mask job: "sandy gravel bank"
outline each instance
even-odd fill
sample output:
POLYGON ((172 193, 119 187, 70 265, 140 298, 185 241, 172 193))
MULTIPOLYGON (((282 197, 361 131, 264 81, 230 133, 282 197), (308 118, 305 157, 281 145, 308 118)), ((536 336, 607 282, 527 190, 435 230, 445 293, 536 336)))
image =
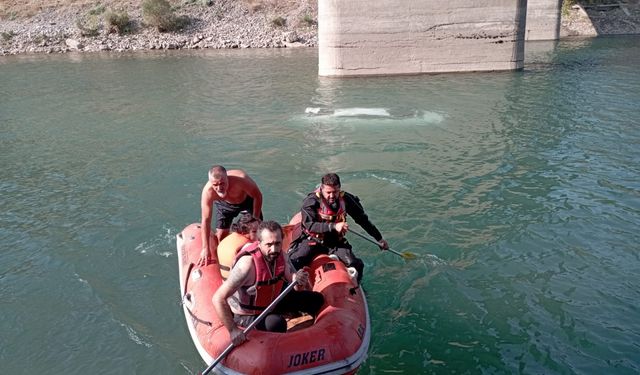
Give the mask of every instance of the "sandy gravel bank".
POLYGON ((172 32, 161 32, 144 24, 139 4, 134 7, 131 2, 124 8, 130 19, 130 31, 121 35, 116 32, 111 32, 103 25, 99 25, 96 36, 87 36, 77 24, 88 19, 101 20, 101 14, 110 8, 103 5, 99 8, 91 4, 42 9, 30 17, 4 17, 0 23, 0 55, 28 53, 59 53, 71 51, 116 51, 162 49, 235 48, 254 48, 315 46, 317 42, 317 5, 315 1, 292 2, 285 6, 274 4, 253 5, 249 2, 226 0, 219 0, 208 7, 203 1, 191 2, 174 7, 176 16, 188 20, 184 29, 172 32))

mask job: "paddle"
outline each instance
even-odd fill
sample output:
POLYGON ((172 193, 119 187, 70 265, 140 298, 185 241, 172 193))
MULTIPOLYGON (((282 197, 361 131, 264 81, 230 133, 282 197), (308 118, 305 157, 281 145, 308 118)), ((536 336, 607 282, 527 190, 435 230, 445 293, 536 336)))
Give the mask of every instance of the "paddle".
MULTIPOLYGON (((294 287, 297 283, 293 282, 278 295, 274 301, 270 303, 260 315, 250 324, 242 331, 245 335, 264 319, 275 307, 294 287)), ((235 346, 232 342, 214 361, 209 367, 202 372, 201 375, 205 375, 209 373, 214 367, 226 357, 231 350, 235 348, 235 346)))
MULTIPOLYGON (((417 256, 416 254, 409 252, 402 252, 402 253, 389 248, 387 250, 407 260, 415 259, 417 256)), ((378 242, 358 232, 351 229, 349 229, 348 232, 352 233, 370 242, 379 246, 378 242)))

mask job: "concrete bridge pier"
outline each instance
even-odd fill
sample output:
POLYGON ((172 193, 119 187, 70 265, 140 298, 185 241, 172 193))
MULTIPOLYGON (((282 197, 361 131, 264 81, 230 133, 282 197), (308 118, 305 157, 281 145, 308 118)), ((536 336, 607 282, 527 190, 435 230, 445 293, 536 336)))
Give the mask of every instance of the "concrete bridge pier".
POLYGON ((560 35, 561 17, 562 0, 528 0, 527 11, 525 41, 549 40, 558 40, 560 35))
POLYGON ((319 76, 347 76, 407 74, 472 71, 516 70, 523 68, 527 0, 420 0, 318 0, 319 44, 319 76))

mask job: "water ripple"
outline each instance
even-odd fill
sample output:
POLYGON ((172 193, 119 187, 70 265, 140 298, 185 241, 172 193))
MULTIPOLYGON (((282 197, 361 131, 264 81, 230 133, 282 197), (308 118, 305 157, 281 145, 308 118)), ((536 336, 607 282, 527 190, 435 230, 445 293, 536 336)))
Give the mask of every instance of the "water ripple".
POLYGON ((259 51, 162 53, 85 56, 77 61, 68 56, 44 56, 4 60, 0 74, 0 164, 0 239, 4 245, 0 261, 0 299, 4 306, 0 343, 0 361, 8 372, 67 372, 162 373, 196 372, 202 363, 190 340, 178 302, 175 234, 187 224, 199 220, 199 199, 207 168, 218 163, 247 170, 263 190, 265 217, 281 220, 290 216, 327 171, 341 174, 344 189, 359 196, 369 215, 395 250, 415 252, 417 258, 407 262, 357 238, 351 242, 366 265, 364 279, 375 333, 363 373, 637 373, 640 326, 637 319, 640 209, 640 119, 636 108, 640 98, 638 38, 600 38, 539 45, 522 72, 455 74, 403 77, 381 77, 343 80, 316 77, 316 51, 259 51))

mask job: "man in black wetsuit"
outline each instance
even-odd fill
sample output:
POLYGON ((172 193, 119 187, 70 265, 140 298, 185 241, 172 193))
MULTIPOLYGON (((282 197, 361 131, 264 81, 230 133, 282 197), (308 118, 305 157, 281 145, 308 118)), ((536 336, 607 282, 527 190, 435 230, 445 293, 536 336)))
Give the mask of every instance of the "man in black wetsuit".
POLYGON ((333 172, 322 176, 320 188, 310 194, 304 199, 301 210, 302 219, 301 224, 301 230, 297 237, 292 243, 289 257, 295 268, 299 269, 309 264, 317 254, 335 254, 348 267, 354 267, 358 273, 358 283, 361 279, 364 266, 363 262, 353 254, 351 246, 344 236, 348 230, 349 226, 345 217, 349 216, 377 241, 382 250, 388 249, 389 245, 376 227, 370 222, 358 197, 342 190, 339 176, 333 172))

